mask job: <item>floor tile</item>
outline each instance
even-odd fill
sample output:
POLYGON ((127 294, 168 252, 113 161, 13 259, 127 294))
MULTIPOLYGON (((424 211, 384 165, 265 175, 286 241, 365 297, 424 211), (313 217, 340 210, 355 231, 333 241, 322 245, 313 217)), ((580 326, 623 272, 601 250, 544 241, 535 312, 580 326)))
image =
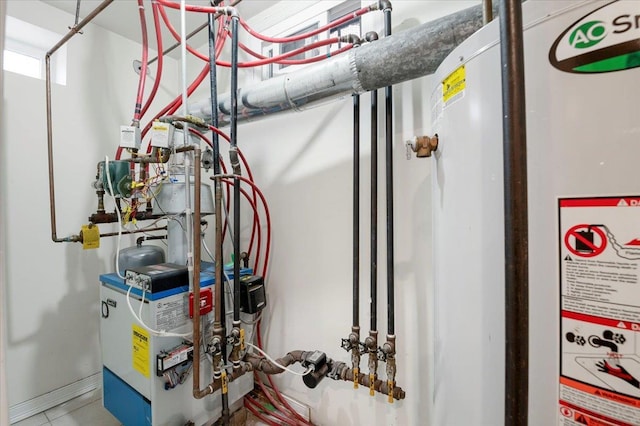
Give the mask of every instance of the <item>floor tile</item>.
POLYGON ((98 400, 82 407, 66 415, 59 417, 51 422, 51 426, 119 426, 120 424, 116 418, 111 415, 107 410, 102 407, 102 402, 98 400))
POLYGON ((35 415, 16 423, 13 423, 12 426, 34 426, 49 425, 49 421, 47 417, 42 413, 40 413, 35 415))
POLYGON ((75 398, 57 406, 45 411, 45 414, 49 421, 56 419, 70 413, 95 401, 100 400, 102 391, 100 387, 92 391, 75 398))

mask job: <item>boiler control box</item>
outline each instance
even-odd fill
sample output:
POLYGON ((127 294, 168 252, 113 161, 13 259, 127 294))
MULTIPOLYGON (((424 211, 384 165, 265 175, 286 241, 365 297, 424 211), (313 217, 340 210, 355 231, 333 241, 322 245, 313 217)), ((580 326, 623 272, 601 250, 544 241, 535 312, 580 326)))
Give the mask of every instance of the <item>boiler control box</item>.
POLYGON ((189 287, 189 281, 188 270, 186 266, 168 263, 159 264, 128 269, 125 272, 125 281, 126 285, 134 287, 150 293, 155 293, 186 286, 189 287))

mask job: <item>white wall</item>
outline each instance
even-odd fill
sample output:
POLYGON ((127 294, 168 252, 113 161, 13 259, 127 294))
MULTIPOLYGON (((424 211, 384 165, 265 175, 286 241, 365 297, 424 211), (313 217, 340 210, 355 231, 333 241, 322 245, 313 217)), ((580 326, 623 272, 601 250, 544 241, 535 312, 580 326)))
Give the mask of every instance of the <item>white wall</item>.
MULTIPOLYGON (((54 244, 50 238, 45 107, 45 81, 5 72, 4 85, 7 109, 3 109, 2 150, 0 172, 2 183, 2 206, 6 221, 6 298, 2 309, 8 318, 7 349, 9 404, 14 405, 91 375, 101 370, 99 343, 99 274, 113 270, 114 239, 102 241, 100 250, 83 251, 80 244, 54 244)), ((53 85, 53 119, 58 236, 77 234, 91 212, 96 210, 95 192, 90 187, 95 178, 96 163, 108 155, 113 159, 118 141, 119 125, 129 123, 132 117, 138 78, 132 67, 132 60, 140 58, 141 45, 91 24, 68 43, 68 77, 66 86, 53 85)), ((61 34, 73 23, 75 17, 38 1, 7 1, 7 14, 61 34)), ((169 89, 174 90, 177 66, 174 60, 166 59, 166 79, 173 84, 162 86, 153 110, 170 99, 169 89)), ((114 225, 102 225, 103 232, 117 230, 114 225)), ((131 13, 137 13, 137 6, 132 2, 131 13)))
MULTIPOLYGON (((335 359, 350 363, 350 355, 340 348, 340 339, 349 336, 351 324, 352 133, 352 102, 350 98, 298 113, 289 113, 239 127, 239 143, 253 166, 254 172, 270 203, 274 230, 273 259, 268 285, 269 303, 265 339, 267 351, 277 357, 293 349, 320 349, 335 359)), ((430 134, 430 98, 432 78, 426 77, 394 87, 395 251, 396 290, 397 382, 407 393, 406 400, 389 405, 383 395, 369 396, 366 389, 353 390, 350 383, 325 380, 314 390, 307 389, 298 376, 278 376, 277 381, 287 393, 312 406, 312 420, 322 425, 429 425, 433 394, 432 293, 431 246, 431 159, 405 159, 404 141, 416 134, 430 134)), ((369 209, 370 143, 369 94, 362 96, 361 235, 361 327, 364 340, 369 328, 369 209)), ((382 89, 378 94, 380 107, 379 184, 378 327, 381 345, 386 334, 385 202, 384 177, 384 93, 382 89)), ((478 3, 474 1, 440 2, 394 0, 394 33, 478 3)), ((374 30, 382 33, 382 14, 374 13, 363 18, 363 32, 374 30)), ((367 372, 366 355, 361 362, 361 370, 367 372)), ((384 364, 380 364, 379 374, 385 378, 384 364)))
MULTIPOLYGON (((6 323, 5 310, 1 308, 0 313, 0 425, 8 424, 8 403, 7 392, 6 369, 6 355, 5 351, 6 341, 6 323)), ((0 305, 1 307, 5 297, 5 276, 4 272, 5 256, 5 247, 4 240, 5 228, 4 209, 0 208, 0 305)), ((3 55, 0 55, 0 111, 5 110, 5 105, 3 89, 3 55)), ((5 28, 6 3, 0 1, 0 19, 1 27, 5 28)), ((4 32, 0 30, 0 50, 4 49, 4 32)), ((0 151, 1 153, 3 140, 0 138, 0 151)), ((0 127, 4 124, 0 114, 0 127)), ((2 199, 2 192, 0 192, 0 202, 2 199)))

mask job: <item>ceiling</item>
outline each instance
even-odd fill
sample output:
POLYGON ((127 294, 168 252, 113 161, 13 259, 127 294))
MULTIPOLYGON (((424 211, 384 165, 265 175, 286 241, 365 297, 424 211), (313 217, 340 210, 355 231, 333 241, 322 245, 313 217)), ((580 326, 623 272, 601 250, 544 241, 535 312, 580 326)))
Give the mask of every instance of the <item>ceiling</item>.
MULTIPOLYGON (((116 0, 91 21, 104 28, 136 42, 141 42, 140 22, 136 0, 116 0)), ((242 18, 248 19, 262 12, 277 3, 277 0, 243 0, 237 6, 242 18)), ((77 0, 41 0, 45 3, 62 10, 75 16, 77 0)), ((205 22, 207 18, 205 14, 199 13, 187 13, 186 24, 187 34, 205 22)), ((80 0, 80 20, 100 4, 103 0, 80 0)), ((150 46, 156 45, 153 33, 153 19, 149 0, 145 0, 147 23, 150 32, 149 37, 150 46)), ((180 32, 180 11, 168 8, 164 8, 177 31, 180 32)), ((206 32, 205 31, 191 39, 190 44, 198 47, 207 43, 206 32)), ((163 29, 163 40, 165 49, 176 41, 162 23, 163 29)), ((210 5, 209 0, 187 0, 188 4, 206 6, 210 5)), ((179 54, 179 48, 172 52, 174 56, 179 54)))

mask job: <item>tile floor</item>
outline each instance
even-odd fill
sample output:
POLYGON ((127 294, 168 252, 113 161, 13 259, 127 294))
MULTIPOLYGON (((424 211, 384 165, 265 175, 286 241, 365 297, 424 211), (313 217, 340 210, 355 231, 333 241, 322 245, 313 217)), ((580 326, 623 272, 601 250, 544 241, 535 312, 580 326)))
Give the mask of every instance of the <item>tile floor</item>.
POLYGON ((44 425, 59 426, 119 426, 120 424, 109 412, 102 407, 101 394, 101 389, 97 389, 62 404, 14 424, 11 426, 40 426, 44 425))

